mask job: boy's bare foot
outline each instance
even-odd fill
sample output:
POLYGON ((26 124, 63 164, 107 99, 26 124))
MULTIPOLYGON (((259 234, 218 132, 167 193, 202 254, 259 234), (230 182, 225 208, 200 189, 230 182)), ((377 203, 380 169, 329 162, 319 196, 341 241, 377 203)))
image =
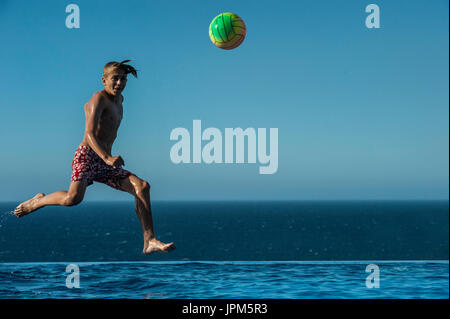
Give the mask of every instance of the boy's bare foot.
POLYGON ((150 254, 156 252, 164 252, 166 253, 175 249, 176 248, 173 242, 166 244, 160 241, 155 238, 146 241, 144 245, 143 253, 146 254, 150 254))
POLYGON ((35 203, 36 205, 37 200, 45 196, 46 195, 42 193, 38 193, 32 198, 22 203, 18 206, 16 208, 13 213, 19 218, 24 216, 36 210, 37 209, 35 203))

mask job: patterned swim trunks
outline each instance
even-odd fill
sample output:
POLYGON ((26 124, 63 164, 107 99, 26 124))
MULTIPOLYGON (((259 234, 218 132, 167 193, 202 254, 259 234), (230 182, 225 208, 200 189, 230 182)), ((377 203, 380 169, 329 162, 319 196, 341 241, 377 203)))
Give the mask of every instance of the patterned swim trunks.
POLYGON ((71 182, 86 180, 89 187, 94 181, 106 184, 116 189, 120 189, 120 180, 134 174, 124 169, 120 168, 115 168, 106 164, 89 146, 80 145, 76 151, 72 163, 72 171, 71 182))

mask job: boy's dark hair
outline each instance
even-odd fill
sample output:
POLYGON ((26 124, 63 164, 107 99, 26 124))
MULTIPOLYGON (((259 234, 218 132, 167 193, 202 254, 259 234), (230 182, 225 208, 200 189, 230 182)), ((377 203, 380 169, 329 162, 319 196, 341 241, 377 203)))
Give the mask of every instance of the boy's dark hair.
POLYGON ((111 61, 113 62, 108 62, 104 67, 103 71, 103 75, 105 76, 109 73, 115 70, 122 70, 127 74, 131 73, 133 76, 137 78, 137 70, 132 66, 124 63, 130 62, 132 60, 125 60, 121 62, 111 61))

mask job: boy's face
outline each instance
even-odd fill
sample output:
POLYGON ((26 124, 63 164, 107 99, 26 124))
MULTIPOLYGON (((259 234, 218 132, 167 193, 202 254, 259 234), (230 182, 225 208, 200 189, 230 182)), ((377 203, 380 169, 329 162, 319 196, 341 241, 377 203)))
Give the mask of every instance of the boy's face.
POLYGON ((115 70, 110 72, 102 77, 102 82, 107 92, 112 95, 120 95, 121 93, 124 89, 126 85, 127 79, 127 74, 122 70, 115 70))

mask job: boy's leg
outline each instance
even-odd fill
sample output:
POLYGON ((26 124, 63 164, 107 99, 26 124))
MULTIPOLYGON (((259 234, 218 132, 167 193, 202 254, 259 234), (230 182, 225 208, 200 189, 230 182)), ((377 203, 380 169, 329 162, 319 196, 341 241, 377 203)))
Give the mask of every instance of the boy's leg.
POLYGON ((68 191, 59 191, 46 195, 39 193, 32 198, 22 203, 15 209, 14 214, 18 217, 22 217, 43 207, 51 205, 57 205, 72 206, 78 204, 83 200, 87 185, 87 181, 84 180, 82 181, 71 182, 70 186, 68 191))
POLYGON ((150 184, 134 175, 130 175, 120 181, 120 190, 125 191, 131 194, 135 197, 135 203, 136 213, 142 226, 144 245, 143 254, 149 254, 155 252, 168 252, 175 249, 175 245, 171 243, 166 244, 156 239, 153 226, 153 221, 150 200, 150 184))

